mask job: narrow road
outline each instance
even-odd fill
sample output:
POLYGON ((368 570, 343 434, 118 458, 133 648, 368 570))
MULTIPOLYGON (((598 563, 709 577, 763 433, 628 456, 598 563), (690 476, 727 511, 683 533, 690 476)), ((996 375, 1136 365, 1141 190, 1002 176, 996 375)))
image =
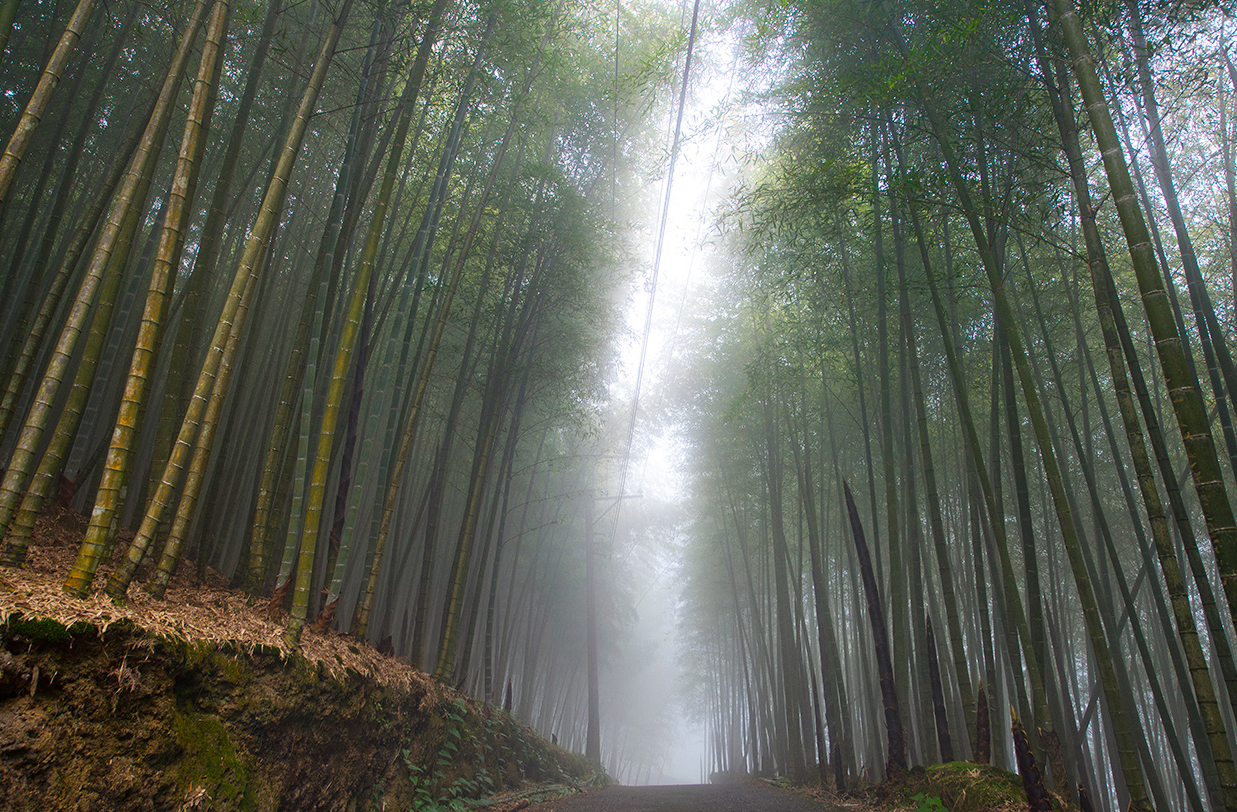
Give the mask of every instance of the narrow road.
POLYGON ((831 809, 802 796, 785 790, 759 785, 736 784, 732 785, 685 785, 630 787, 614 786, 554 800, 530 807, 528 812, 820 812, 831 809))

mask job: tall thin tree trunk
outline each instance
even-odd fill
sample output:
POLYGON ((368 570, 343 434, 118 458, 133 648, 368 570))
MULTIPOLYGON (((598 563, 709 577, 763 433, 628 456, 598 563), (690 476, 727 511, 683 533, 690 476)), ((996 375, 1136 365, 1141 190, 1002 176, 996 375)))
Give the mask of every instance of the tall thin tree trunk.
MULTIPOLYGON (((359 637, 365 637, 379 572, 384 556, 396 502, 402 484, 404 470, 407 466, 411 442, 416 433, 420 412, 454 297, 462 277, 467 252, 461 252, 444 292, 436 317, 432 320, 433 329, 413 394, 400 443, 389 478, 382 510, 382 518, 374 549, 369 578, 365 587, 354 633, 359 637)), ((462 130, 472 95, 478 80, 478 68, 496 21, 496 15, 491 13, 478 46, 474 64, 457 106, 452 139, 458 143, 458 133, 462 130)), ((454 160, 453 150, 449 143, 439 170, 440 185, 445 186, 454 160)), ((494 176, 492 171, 486 187, 492 186, 494 176)), ((425 238, 420 233, 417 241, 424 243, 425 238)), ((482 209, 478 208, 474 218, 479 217, 482 209)), ((501 160, 495 159, 495 170, 501 160)), ((470 230, 475 233, 475 221, 470 230)))
POLYGON ((906 744, 902 725, 897 693, 895 689, 881 602, 861 521, 848 484, 843 480, 844 491, 853 539, 859 559, 864 590, 867 600, 869 619, 871 624, 880 678, 880 685, 885 717, 888 746, 886 773, 892 777, 906 769, 906 744))
MULTIPOLYGON (((849 742, 844 742, 842 717, 845 706, 841 699, 844 688, 841 681, 835 623, 830 607, 824 570, 822 542, 812 476, 811 445, 809 433, 804 427, 802 461, 796 453, 796 467, 802 496, 801 500, 807 524, 811 572, 821 670, 821 685, 824 696, 825 717, 829 728, 829 753, 821 753, 821 758, 828 756, 834 779, 835 791, 845 792, 845 771, 842 754, 849 748, 849 742)), ((792 443, 792 451, 798 444, 792 443)), ((821 762, 822 776, 824 766, 821 762)))
POLYGON ((0 487, 0 531, 7 530, 32 471, 36 455, 57 394, 96 296, 111 268, 127 259, 127 244, 122 245, 127 219, 136 227, 137 215, 132 212, 144 199, 167 128, 182 75, 208 4, 205 0, 199 0, 189 23, 184 31, 155 106, 120 189, 112 203, 106 224, 97 244, 69 316, 61 331, 55 350, 41 381, 0 487), (117 251, 114 264, 113 253, 120 246, 123 250, 117 251))
MULTIPOLYGON (((921 378, 918 348, 907 284, 902 233, 895 213, 891 218, 894 226, 899 274, 900 307, 911 385, 905 399, 914 401, 914 417, 917 427, 928 507, 928 521, 936 559, 938 574, 941 580, 941 599, 945 609, 951 651, 958 683, 958 691, 963 703, 965 731, 974 728, 974 711, 970 703, 972 688, 958 613, 956 591, 954 586, 930 440, 928 423, 921 378)), ((928 656, 936 657, 933 643, 927 643, 928 656)), ((911 417, 909 408, 906 418, 908 425, 911 417)), ((950 739, 946 731, 944 740, 950 739)), ((946 761, 953 761, 951 748, 951 756, 946 761)), ((938 731, 941 722, 937 720, 938 731)))
POLYGON ((133 350, 124 396, 118 413, 86 535, 85 545, 106 546, 126 485, 135 436, 145 403, 152 363, 158 350, 173 282, 194 200, 201 160, 213 110, 230 10, 228 0, 215 0, 183 136, 177 166, 169 192, 169 199, 136 345, 133 350))
MULTIPOLYGON (((1125 706, 1117 686, 1117 677, 1111 653, 1105 638, 1093 588, 1083 558, 1082 548, 1038 393, 1032 377, 1024 345, 1014 320, 1014 315, 1006 294, 989 232, 981 224, 968 186, 938 111, 917 84, 922 108, 928 118, 944 157, 951 181, 972 232, 1009 345, 1041 457, 1063 541, 1082 607, 1088 635, 1111 715, 1118 744, 1122 775, 1129 793, 1132 808, 1139 811, 1148 805, 1137 757, 1131 746, 1131 726, 1127 716, 1135 710, 1125 706)), ((891 25, 900 54, 907 59, 905 43, 891 25)))
POLYGON ((887 545, 889 558, 889 581, 888 602, 891 620, 892 655, 897 664, 894 674, 895 681, 904 682, 910 674, 909 633, 906 620, 907 610, 905 592, 906 570, 903 563, 897 490, 897 460, 894 453, 890 356, 889 349, 885 270, 882 260, 883 230, 878 183, 879 163, 876 159, 879 128, 872 136, 873 207, 876 265, 876 292, 878 311, 878 370, 880 382, 880 400, 881 440, 886 508, 887 545))
POLYGON ((1079 16, 1072 0, 1053 0, 1071 56, 1072 65, 1104 163, 1105 170, 1129 248, 1144 307, 1178 423, 1231 612, 1237 607, 1237 529, 1196 380, 1189 374, 1180 339, 1170 311, 1146 227, 1105 98, 1097 76, 1079 16))

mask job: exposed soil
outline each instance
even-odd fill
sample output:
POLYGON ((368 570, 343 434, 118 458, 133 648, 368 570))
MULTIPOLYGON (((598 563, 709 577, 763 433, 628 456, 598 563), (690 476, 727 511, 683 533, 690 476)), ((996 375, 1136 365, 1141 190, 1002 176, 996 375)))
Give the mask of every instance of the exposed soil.
MULTIPOLYGON (((340 635, 307 632, 297 652, 282 640, 282 628, 213 575, 198 585, 189 574, 179 573, 165 601, 155 601, 135 586, 128 603, 117 607, 100 594, 81 602, 60 593, 72 548, 45 546, 33 549, 28 569, 0 569, 0 810, 31 810, 352 810, 411 809, 415 798, 443 800, 487 796, 512 805, 539 783, 558 791, 595 780, 588 763, 544 741, 508 715, 442 687, 417 670, 340 635)), ((70 514, 51 518, 58 524, 75 522, 70 514)))

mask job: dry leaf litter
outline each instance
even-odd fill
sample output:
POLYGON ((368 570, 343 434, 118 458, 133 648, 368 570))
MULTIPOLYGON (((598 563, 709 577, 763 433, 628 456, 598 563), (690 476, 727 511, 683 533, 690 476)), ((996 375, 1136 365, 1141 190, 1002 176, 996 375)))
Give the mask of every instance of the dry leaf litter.
MULTIPOLYGON (((251 651, 261 648, 278 651, 283 658, 293 653, 284 636, 285 627, 267 617, 265 603, 252 604, 250 598, 239 590, 229 588, 226 578, 210 568, 200 582, 193 564, 183 559, 162 601, 151 596, 135 578, 124 603, 116 604, 102 591, 125 546, 127 532, 123 530, 113 560, 100 563, 91 595, 83 600, 64 594, 62 587, 85 531, 85 518, 69 510, 53 508, 40 518, 35 533, 36 544, 30 547, 24 568, 0 567, 0 623, 6 623, 13 614, 31 620, 46 619, 68 626, 81 621, 98 627, 101 632, 116 622, 128 622, 157 637, 240 648, 251 651)), ((300 640, 299 654, 332 676, 343 677, 351 670, 392 688, 407 690, 419 685, 431 704, 441 691, 425 673, 335 631, 321 633, 307 625, 300 640)))

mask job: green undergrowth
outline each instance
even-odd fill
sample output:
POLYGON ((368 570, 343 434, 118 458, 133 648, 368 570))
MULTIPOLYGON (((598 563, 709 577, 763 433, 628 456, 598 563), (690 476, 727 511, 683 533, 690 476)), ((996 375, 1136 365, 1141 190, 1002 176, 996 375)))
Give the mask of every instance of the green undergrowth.
MULTIPOLYGON (((916 767, 869 790, 868 794, 877 800, 916 812, 988 812, 992 810, 1026 810, 1027 802, 1020 775, 991 766, 959 761, 923 767, 916 767)), ((1051 797, 1054 812, 1072 812, 1075 808, 1055 796, 1051 797)))
POLYGON ((468 705, 460 698, 453 698, 442 703, 437 717, 440 722, 435 739, 438 743, 435 753, 433 747, 422 748, 421 757, 415 757, 412 747, 401 748, 401 758, 408 772, 413 792, 413 810, 462 810, 468 808, 467 802, 492 794, 496 788, 495 776, 491 771, 495 746, 494 739, 500 734, 491 716, 482 722, 484 734, 470 718, 468 705), (478 766, 465 770, 460 768, 460 757, 470 755, 478 766))
MULTIPOLYGON (((426 726, 399 752, 413 792, 410 812, 456 812, 487 807, 511 795, 507 788, 532 786, 548 797, 606 783, 608 779, 602 771, 593 769, 585 759, 546 743, 504 711, 458 696, 444 696, 429 712, 426 726)), ((377 793, 373 808, 381 808, 382 795, 377 793)))

